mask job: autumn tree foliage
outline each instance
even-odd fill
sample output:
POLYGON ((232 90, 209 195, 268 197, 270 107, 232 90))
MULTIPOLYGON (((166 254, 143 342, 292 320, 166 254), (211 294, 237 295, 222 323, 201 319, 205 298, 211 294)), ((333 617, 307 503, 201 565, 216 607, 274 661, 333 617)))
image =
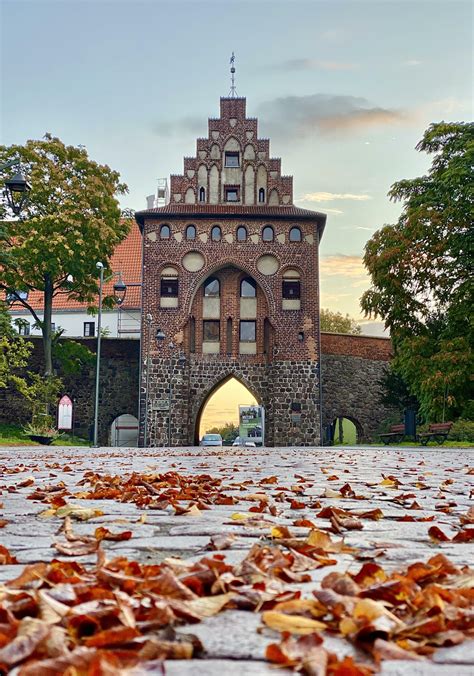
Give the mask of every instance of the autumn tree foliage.
POLYGON ((344 315, 340 312, 336 312, 323 308, 320 312, 320 325, 321 331, 349 334, 361 334, 361 328, 355 319, 351 318, 349 314, 344 315))
POLYGON ((18 375, 17 371, 26 367, 31 353, 32 347, 31 343, 22 338, 13 328, 11 324, 11 320, 4 303, 0 302, 0 389, 7 388, 10 383, 17 385, 25 383, 25 379, 18 375))
MULTIPOLYGON (((90 159, 85 148, 65 145, 60 139, 47 134, 42 140, 30 140, 24 145, 0 146, 0 165, 16 158, 20 160, 21 169, 31 185, 28 202, 17 220, 8 220, 6 205, 1 205, 2 228, 1 232, 3 253, 1 258, 0 289, 23 305, 42 329, 46 376, 52 375, 52 338, 51 323, 53 298, 63 293, 80 302, 94 302, 98 292, 98 280, 97 261, 102 261, 107 275, 109 259, 116 246, 128 234, 129 222, 122 220, 117 197, 127 191, 126 185, 120 182, 119 173, 90 159), (40 291, 43 295, 43 311, 39 314, 26 299, 21 297, 20 292, 40 291)), ((0 173, 2 183, 7 177, 9 169, 0 173)))
POLYGON ((430 125, 416 149, 433 155, 431 168, 425 176, 396 182, 388 193, 391 200, 404 203, 401 215, 396 225, 387 225, 375 233, 366 245, 364 262, 371 276, 372 286, 362 297, 361 304, 366 314, 382 317, 390 331, 395 349, 394 370, 403 377, 413 395, 419 399, 421 412, 431 421, 466 414, 472 394, 470 376, 473 363, 472 286, 473 253, 472 240, 474 140, 474 123, 440 123, 430 125))

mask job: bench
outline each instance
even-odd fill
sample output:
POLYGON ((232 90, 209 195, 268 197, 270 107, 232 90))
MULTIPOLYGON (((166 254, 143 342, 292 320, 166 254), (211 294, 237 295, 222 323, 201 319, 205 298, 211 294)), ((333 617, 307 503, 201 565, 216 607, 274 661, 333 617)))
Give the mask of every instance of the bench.
POLYGON ((447 422, 445 423, 436 423, 430 424, 427 432, 423 432, 418 435, 418 439, 422 445, 426 446, 429 440, 433 439, 434 440, 443 445, 445 439, 446 439, 453 424, 452 422, 447 422))
POLYGON ((380 434, 380 437, 384 444, 387 445, 392 442, 397 443, 401 442, 404 437, 405 433, 405 424, 395 424, 397 425, 392 425, 387 433, 380 434))

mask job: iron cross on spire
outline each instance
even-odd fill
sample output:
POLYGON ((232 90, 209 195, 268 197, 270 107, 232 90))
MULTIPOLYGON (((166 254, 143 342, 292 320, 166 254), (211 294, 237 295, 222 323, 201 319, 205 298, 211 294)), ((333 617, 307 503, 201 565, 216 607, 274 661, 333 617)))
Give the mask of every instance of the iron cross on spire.
POLYGON ((229 94, 229 97, 234 98, 238 95, 237 94, 235 83, 235 72, 236 70, 234 65, 235 61, 235 56, 233 51, 230 59, 230 63, 231 69, 230 67, 231 79, 231 86, 229 94))

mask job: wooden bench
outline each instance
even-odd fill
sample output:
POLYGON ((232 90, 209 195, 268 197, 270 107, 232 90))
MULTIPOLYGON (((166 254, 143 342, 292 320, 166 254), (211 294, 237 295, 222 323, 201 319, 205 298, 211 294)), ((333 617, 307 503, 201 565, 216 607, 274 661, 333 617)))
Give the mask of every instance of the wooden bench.
POLYGON ((405 433, 405 426, 403 423, 401 424, 392 425, 387 433, 380 434, 380 437, 384 444, 387 445, 392 442, 397 443, 401 442, 404 437, 405 433))
POLYGON ((444 423, 436 423, 430 424, 427 432, 423 432, 418 435, 418 439, 422 445, 426 446, 429 440, 433 439, 434 440, 443 445, 445 439, 446 439, 453 424, 452 422, 446 422, 444 423))

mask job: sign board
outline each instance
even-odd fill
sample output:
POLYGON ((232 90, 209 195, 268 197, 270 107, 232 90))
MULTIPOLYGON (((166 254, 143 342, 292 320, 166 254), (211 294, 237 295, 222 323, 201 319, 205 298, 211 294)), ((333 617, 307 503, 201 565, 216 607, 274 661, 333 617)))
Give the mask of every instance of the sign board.
POLYGON ((151 406, 152 410, 157 411, 168 411, 169 407, 169 401, 166 399, 163 399, 159 400, 153 401, 151 406))
POLYGON ((264 436, 264 408, 255 404, 250 406, 239 406, 239 435, 242 441, 252 441, 259 445, 263 444, 264 436))
POLYGON ((70 398, 66 394, 59 400, 58 411, 58 429, 63 430, 71 430, 72 428, 73 404, 70 398))

